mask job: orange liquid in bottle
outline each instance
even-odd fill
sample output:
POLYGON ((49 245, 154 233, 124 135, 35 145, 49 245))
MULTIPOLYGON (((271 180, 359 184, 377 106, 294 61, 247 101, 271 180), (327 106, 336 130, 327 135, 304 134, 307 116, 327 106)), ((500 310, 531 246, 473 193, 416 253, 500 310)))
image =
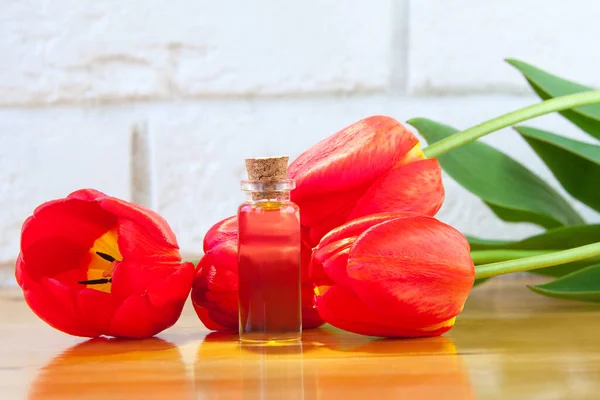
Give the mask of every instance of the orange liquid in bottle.
POLYGON ((238 211, 239 244, 238 263, 238 281, 240 328, 240 338, 244 341, 269 341, 296 340, 301 338, 300 245, 300 225, 297 206, 292 203, 262 202, 257 204, 243 204, 238 211))

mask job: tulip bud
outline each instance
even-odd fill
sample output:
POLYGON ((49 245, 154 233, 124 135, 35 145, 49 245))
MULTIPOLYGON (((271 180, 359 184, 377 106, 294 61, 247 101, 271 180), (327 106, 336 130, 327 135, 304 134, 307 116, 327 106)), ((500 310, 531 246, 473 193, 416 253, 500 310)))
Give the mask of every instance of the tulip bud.
MULTIPOLYGON (((238 330, 238 280, 237 217, 230 217, 214 225, 207 233, 204 240, 204 250, 205 254, 198 265, 191 295, 194 308, 198 316, 207 328, 213 330, 238 330)), ((305 280, 302 284, 302 322, 304 330, 317 327, 323 323, 316 310, 314 303, 314 295, 312 282, 305 280)), ((307 266, 310 254, 304 254, 305 262, 307 266)))
POLYGON ((453 228, 431 217, 393 213, 372 215, 354 220, 333 230, 323 238, 314 252, 312 270, 317 286, 317 308, 324 321, 344 330, 371 336, 399 337, 439 336, 450 329, 461 310, 474 282, 474 267, 470 254, 469 244, 463 235, 453 228))
POLYGON ((420 148, 418 138, 396 120, 383 116, 373 116, 357 122, 326 138, 303 153, 290 164, 288 176, 296 181, 296 188, 291 194, 291 199, 301 208, 301 223, 306 233, 306 240, 313 246, 317 245, 322 237, 331 230, 353 219, 382 212, 402 212, 433 216, 441 207, 444 196, 440 165, 436 159, 426 159, 420 148))

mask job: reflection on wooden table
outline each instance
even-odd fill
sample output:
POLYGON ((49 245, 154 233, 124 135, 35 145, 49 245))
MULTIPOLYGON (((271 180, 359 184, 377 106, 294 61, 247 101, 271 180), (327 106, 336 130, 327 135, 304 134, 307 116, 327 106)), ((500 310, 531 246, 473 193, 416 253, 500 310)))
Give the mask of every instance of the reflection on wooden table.
POLYGON ((407 340, 384 340, 345 333, 331 328, 306 331, 300 344, 285 346, 240 346, 235 335, 206 332, 190 309, 186 309, 181 321, 158 338, 140 341, 97 339, 87 341, 55 332, 31 314, 16 290, 0 290, 0 338, 3 344, 0 353, 0 399, 210 399, 463 399, 485 398, 498 399, 574 399, 597 398, 600 388, 600 306, 542 298, 527 291, 522 281, 507 281, 496 280, 474 291, 455 328, 445 337, 407 340))
POLYGON ((157 338, 137 341, 129 341, 99 338, 90 340, 75 346, 62 353, 41 369, 30 388, 29 399, 63 399, 73 397, 84 399, 97 399, 115 396, 118 398, 157 399, 163 398, 167 392, 172 399, 183 399, 192 398, 193 386, 186 374, 186 368, 179 351, 175 345, 157 338))
POLYGON ((255 399, 307 399, 326 398, 367 399, 371 396, 375 398, 396 398, 400 395, 410 398, 474 398, 462 357, 456 354, 456 349, 449 338, 438 338, 407 340, 379 340, 322 329, 307 331, 301 344, 285 346, 240 346, 235 337, 221 334, 209 334, 199 347, 195 364, 194 377, 197 393, 206 399, 232 398, 255 399))

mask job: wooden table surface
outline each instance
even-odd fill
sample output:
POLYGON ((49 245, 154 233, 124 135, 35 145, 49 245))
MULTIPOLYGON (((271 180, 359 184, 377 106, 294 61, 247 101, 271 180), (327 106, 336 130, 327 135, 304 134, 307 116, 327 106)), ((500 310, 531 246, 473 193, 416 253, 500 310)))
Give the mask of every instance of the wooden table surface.
POLYGON ((65 335, 46 326, 29 311, 17 289, 0 289, 0 399, 168 399, 430 399, 600 399, 600 305, 563 301, 541 297, 528 291, 523 280, 502 280, 496 279, 474 290, 454 329, 443 337, 413 340, 379 340, 346 333, 330 328, 306 331, 301 346, 240 348, 235 337, 207 332, 188 305, 180 321, 157 338, 142 341, 86 340, 65 335))

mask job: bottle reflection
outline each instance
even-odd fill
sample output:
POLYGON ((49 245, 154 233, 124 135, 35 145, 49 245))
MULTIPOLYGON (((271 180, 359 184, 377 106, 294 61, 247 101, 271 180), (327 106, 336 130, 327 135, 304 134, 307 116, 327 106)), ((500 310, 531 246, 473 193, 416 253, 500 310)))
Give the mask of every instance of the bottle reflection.
POLYGON ((199 397, 209 399, 216 399, 227 398, 248 400, 285 399, 293 400, 310 399, 315 397, 316 382, 309 382, 305 379, 304 358, 304 350, 306 345, 299 341, 273 345, 240 343, 236 334, 213 333, 208 335, 199 347, 195 370, 196 389, 199 397))
POLYGON ((244 367, 249 372, 242 377, 243 400, 279 399, 300 400, 305 399, 305 386, 303 366, 303 344, 299 342, 295 344, 276 346, 251 346, 240 344, 239 349, 241 353, 246 352, 247 363, 244 367))
POLYGON ((194 399, 193 388, 186 374, 186 369, 177 346, 157 338, 142 340, 124 340, 96 338, 72 347, 56 357, 41 369, 31 387, 28 398, 32 400, 58 399, 62 400, 75 399, 152 399, 194 399))

